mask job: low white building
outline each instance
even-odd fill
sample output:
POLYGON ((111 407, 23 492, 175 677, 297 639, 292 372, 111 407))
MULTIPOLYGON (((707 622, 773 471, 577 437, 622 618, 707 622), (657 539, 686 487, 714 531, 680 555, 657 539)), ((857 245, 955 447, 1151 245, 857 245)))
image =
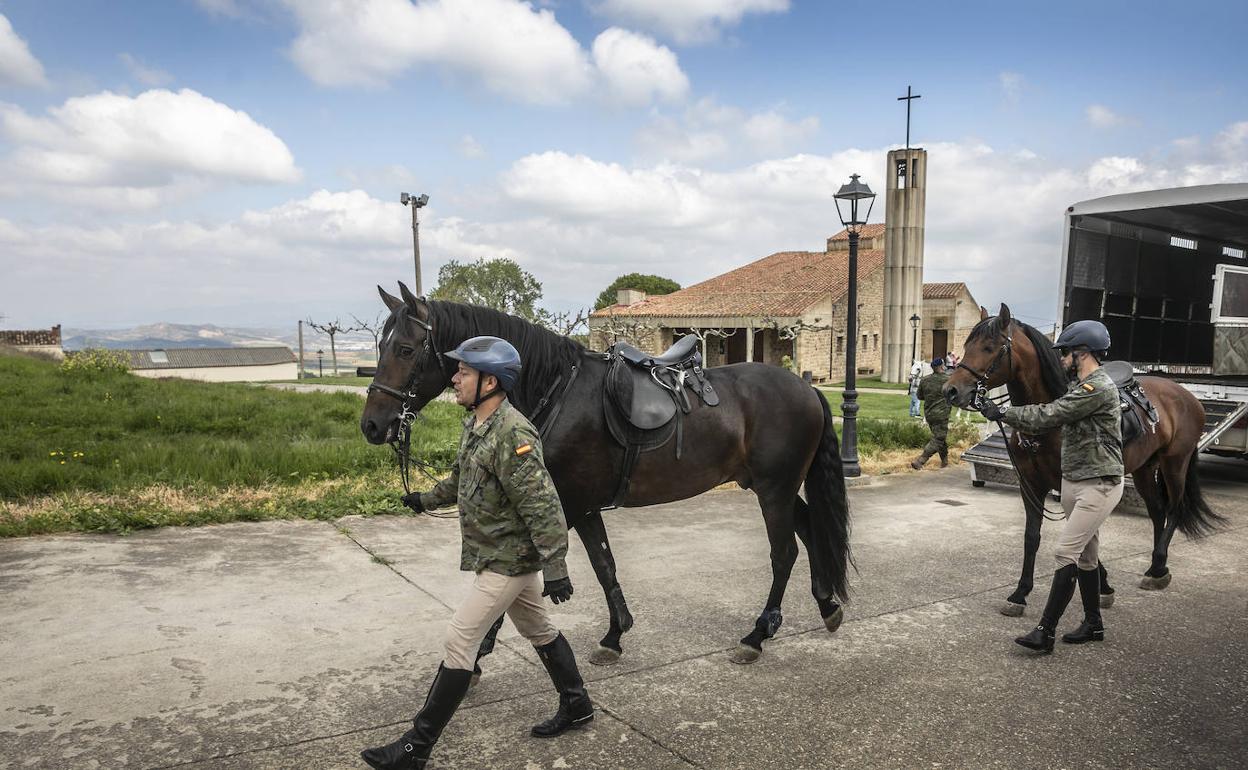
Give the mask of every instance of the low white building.
POLYGON ((152 378, 178 378, 217 382, 246 382, 292 380, 298 379, 297 359, 292 350, 284 346, 263 347, 195 348, 172 348, 145 350, 119 350, 126 358, 131 372, 137 375, 152 378))

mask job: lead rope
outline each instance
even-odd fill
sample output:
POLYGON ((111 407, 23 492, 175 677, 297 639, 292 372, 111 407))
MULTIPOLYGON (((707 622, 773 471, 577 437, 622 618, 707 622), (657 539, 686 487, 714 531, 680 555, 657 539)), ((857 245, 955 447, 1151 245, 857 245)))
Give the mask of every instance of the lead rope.
MULTIPOLYGON (((1003 437, 1010 462, 1019 480, 1020 489, 1026 501, 1031 503, 1034 507, 1039 509, 1044 519, 1051 521, 1060 521, 1066 519, 1064 511, 1050 511, 1047 507, 1043 498, 1037 499, 1034 492, 1026 482, 1018 469, 1018 465, 1015 459, 1010 435, 1006 433, 1003 423, 999 419, 994 421, 1003 437)), ((998 398, 992 398, 988 396, 986 388, 982 380, 977 383, 972 405, 979 412, 985 401, 992 400, 999 406, 1009 399, 1008 393, 998 398)))

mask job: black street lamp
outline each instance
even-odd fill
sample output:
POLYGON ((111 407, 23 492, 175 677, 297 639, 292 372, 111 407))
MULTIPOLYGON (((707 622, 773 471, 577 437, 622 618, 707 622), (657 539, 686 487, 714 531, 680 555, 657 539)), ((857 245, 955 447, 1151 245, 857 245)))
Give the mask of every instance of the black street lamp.
POLYGON ((842 186, 834 196, 839 217, 844 227, 848 230, 849 250, 847 299, 848 303, 846 362, 846 376, 843 397, 843 423, 841 451, 845 477, 859 477, 861 472, 857 451, 856 418, 858 410, 856 384, 857 306, 857 254, 859 239, 859 228, 867 223, 875 196, 868 186, 859 180, 859 175, 852 173, 850 182, 842 186), (859 205, 865 199, 868 203, 867 213, 860 216, 859 205), (848 212, 842 210, 841 201, 846 201, 848 212))
POLYGON ((323 378, 323 356, 324 352, 322 348, 317 351, 318 361, 318 378, 323 378))
POLYGON ((403 205, 409 205, 412 213, 412 224, 414 244, 415 279, 415 292, 418 297, 423 296, 421 277, 419 233, 418 210, 428 204, 429 196, 425 194, 415 196, 403 191, 400 196, 400 200, 403 205))
POLYGON ((909 320, 913 330, 912 345, 912 365, 916 361, 917 349, 917 333, 921 319, 918 314, 913 314, 909 320))

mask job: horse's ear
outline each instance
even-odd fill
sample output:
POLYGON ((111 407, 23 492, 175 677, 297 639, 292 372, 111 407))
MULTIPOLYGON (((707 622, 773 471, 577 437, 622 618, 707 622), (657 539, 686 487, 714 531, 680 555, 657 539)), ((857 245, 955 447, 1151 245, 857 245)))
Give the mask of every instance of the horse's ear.
POLYGON ((428 309, 425 302, 415 296, 405 284, 400 281, 399 284, 401 295, 405 304, 408 306, 414 317, 426 322, 428 318, 428 309))
POLYGON ((389 310, 392 312, 404 304, 402 300, 387 293, 382 287, 378 286, 378 290, 382 300, 389 310))
POLYGON ((1011 322, 1011 311, 1005 303, 1001 303, 1000 310, 998 317, 1003 328, 1011 322))
POLYGON ((980 305, 980 321, 987 320, 989 316, 989 313, 985 306, 980 305))

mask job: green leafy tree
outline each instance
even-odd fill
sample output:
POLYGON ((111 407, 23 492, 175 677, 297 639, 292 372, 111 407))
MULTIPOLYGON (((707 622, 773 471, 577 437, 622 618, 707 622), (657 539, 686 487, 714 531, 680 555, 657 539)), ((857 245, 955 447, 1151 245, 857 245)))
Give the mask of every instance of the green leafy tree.
POLYGON ((506 258, 486 259, 482 258, 470 264, 452 260, 441 267, 438 273, 438 283, 430 298, 483 306, 518 316, 535 323, 541 323, 545 313, 536 306, 542 295, 542 285, 533 275, 524 270, 514 261, 506 258))
POLYGON ((649 296, 668 294, 680 290, 681 286, 677 282, 660 276, 635 273, 631 273, 619 277, 614 281, 598 296, 594 306, 594 311, 616 304, 618 291, 624 289, 632 289, 645 292, 649 296))

